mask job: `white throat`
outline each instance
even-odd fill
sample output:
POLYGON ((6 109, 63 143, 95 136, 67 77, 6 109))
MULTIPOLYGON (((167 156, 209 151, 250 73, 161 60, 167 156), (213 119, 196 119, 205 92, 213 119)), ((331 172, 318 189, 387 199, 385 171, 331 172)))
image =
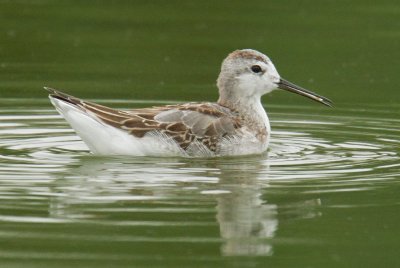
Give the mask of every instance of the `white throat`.
POLYGON ((229 108, 238 112, 244 120, 248 122, 255 127, 261 127, 265 126, 269 131, 270 127, 268 117, 264 108, 261 102, 261 97, 256 95, 247 96, 243 96, 239 98, 234 98, 228 99, 224 98, 224 95, 222 94, 217 102, 221 105, 229 108))

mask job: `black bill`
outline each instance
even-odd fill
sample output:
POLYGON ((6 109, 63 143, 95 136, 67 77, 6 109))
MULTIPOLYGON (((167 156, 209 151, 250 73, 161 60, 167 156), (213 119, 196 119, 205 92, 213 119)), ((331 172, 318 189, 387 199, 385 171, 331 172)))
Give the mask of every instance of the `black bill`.
POLYGON ((299 94, 300 95, 307 97, 313 100, 321 103, 327 106, 332 107, 333 105, 332 101, 327 98, 317 94, 313 92, 300 87, 284 79, 280 78, 280 80, 277 84, 278 88, 282 89, 299 94))

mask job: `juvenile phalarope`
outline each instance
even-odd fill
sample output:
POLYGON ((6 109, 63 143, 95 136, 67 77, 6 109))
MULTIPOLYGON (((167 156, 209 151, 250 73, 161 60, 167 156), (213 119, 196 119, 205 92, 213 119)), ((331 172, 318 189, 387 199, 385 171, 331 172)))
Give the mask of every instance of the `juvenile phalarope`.
POLYGON ((266 55, 251 49, 235 50, 223 61, 217 83, 219 91, 219 98, 217 103, 190 103, 121 111, 79 99, 51 88, 45 87, 50 93, 49 98, 60 114, 65 118, 94 154, 105 155, 165 156, 209 157, 216 156, 258 154, 266 151, 270 137, 270 124, 266 113, 261 103, 261 96, 278 88, 299 94, 328 106, 333 105, 330 100, 282 79, 270 59, 266 55))

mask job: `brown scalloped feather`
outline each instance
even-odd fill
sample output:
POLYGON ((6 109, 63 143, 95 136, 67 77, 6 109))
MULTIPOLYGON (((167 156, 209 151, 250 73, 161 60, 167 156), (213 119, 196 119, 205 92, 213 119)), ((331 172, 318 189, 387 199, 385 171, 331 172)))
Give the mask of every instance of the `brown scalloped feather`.
POLYGON ((59 99, 72 104, 102 121, 103 123, 128 132, 137 138, 141 138, 148 133, 154 131, 163 133, 174 140, 182 149, 186 150, 192 142, 198 141, 205 145, 209 150, 215 152, 219 141, 224 137, 228 135, 233 135, 237 129, 241 128, 241 121, 234 111, 214 103, 191 103, 139 109, 135 109, 127 111, 122 111, 94 103, 85 101, 66 94, 54 89, 46 88, 52 97, 59 99))

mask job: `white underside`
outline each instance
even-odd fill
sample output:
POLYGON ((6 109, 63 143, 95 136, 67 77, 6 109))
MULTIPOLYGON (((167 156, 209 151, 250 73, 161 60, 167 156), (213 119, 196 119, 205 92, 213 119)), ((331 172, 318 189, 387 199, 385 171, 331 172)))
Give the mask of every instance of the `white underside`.
POLYGON ((86 144, 93 154, 102 155, 121 155, 144 156, 173 156, 196 157, 210 157, 228 155, 237 155, 258 154, 264 152, 267 148, 268 144, 261 144, 254 136, 249 133, 244 133, 239 138, 238 136, 227 138, 222 140, 219 147, 219 151, 217 155, 201 143, 197 142, 191 144, 185 152, 173 139, 162 133, 157 131, 148 132, 143 138, 138 138, 124 131, 105 124, 94 116, 84 111, 73 105, 55 98, 50 97, 51 102, 86 144))

